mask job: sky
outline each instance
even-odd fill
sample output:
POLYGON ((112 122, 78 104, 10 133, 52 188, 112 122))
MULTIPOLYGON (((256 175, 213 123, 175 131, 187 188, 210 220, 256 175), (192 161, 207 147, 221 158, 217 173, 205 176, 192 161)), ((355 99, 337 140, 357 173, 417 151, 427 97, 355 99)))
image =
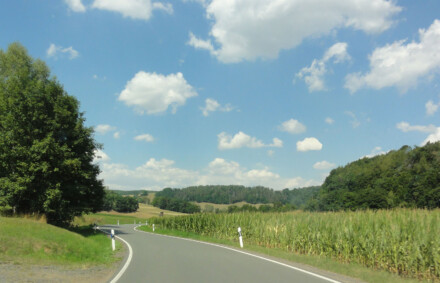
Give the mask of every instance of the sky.
POLYGON ((276 190, 289 189, 322 184, 332 169, 362 158, 367 158, 409 145, 419 146, 440 140, 440 0, 356 0, 156 0, 0 0, 0 49, 6 50, 11 42, 21 42, 32 57, 44 60, 67 93, 78 99, 88 127, 93 127, 95 140, 104 146, 95 154, 102 172, 99 176, 110 189, 129 190, 160 190, 167 187, 180 188, 195 185, 226 185, 265 186, 276 190))

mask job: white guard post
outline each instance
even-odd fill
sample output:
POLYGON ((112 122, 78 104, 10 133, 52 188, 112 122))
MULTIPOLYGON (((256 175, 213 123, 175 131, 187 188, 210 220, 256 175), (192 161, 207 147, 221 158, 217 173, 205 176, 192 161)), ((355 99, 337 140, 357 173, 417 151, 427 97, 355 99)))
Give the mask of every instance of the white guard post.
POLYGON ((117 224, 119 227, 119 221, 118 219, 117 224))
POLYGON ((148 221, 146 221, 146 226, 148 226, 148 221))
POLYGON ((241 231, 241 227, 238 227, 238 231, 239 237, 240 247, 243 248, 243 243, 241 231))
POLYGON ((111 232, 112 246, 112 250, 115 251, 115 238, 114 231, 112 228, 111 232))
POLYGON ((155 230, 155 224, 153 224, 152 227, 153 233, 155 230))

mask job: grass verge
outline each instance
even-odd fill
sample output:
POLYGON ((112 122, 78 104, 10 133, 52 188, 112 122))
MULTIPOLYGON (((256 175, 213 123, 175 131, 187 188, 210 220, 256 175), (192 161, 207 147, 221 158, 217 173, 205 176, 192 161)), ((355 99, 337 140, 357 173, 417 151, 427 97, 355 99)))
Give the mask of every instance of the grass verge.
POLYGON ((29 219, 0 217, 0 262, 4 263, 48 265, 58 265, 69 266, 73 268, 81 267, 82 268, 99 265, 110 265, 122 259, 119 251, 124 248, 121 243, 116 242, 116 254, 112 251, 109 237, 99 232, 95 232, 90 226, 83 226, 68 230, 57 227, 33 220, 29 219))
MULTIPOLYGON (((358 279, 367 282, 375 283, 376 282, 401 283, 422 283, 435 282, 428 280, 420 280, 408 278, 404 278, 394 274, 381 270, 376 270, 368 268, 356 263, 342 263, 327 257, 322 256, 306 255, 298 254, 275 248, 267 248, 255 245, 248 245, 245 241, 243 250, 255 252, 282 259, 311 266, 323 270, 328 271, 358 279)), ((192 239, 202 241, 224 245, 239 248, 238 237, 236 241, 232 241, 204 236, 194 233, 175 230, 163 229, 158 225, 156 223, 156 228, 154 233, 192 239)), ((148 232, 152 232, 151 226, 142 226, 137 229, 148 232)))

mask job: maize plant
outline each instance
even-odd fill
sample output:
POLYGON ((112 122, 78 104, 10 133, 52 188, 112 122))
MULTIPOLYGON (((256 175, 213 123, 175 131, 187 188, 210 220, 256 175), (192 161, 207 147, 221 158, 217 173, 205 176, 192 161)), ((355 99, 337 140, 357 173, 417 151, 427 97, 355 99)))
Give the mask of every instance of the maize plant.
POLYGON ((153 223, 161 224, 163 228, 186 231, 226 240, 237 240, 237 227, 241 227, 243 238, 247 243, 270 248, 276 248, 302 254, 326 256, 336 259, 342 262, 356 262, 369 267, 386 270, 403 276, 430 279, 436 281, 440 281, 440 210, 402 209, 395 210, 315 213, 306 212, 272 213, 245 212, 226 214, 197 214, 165 218, 155 218, 153 223))

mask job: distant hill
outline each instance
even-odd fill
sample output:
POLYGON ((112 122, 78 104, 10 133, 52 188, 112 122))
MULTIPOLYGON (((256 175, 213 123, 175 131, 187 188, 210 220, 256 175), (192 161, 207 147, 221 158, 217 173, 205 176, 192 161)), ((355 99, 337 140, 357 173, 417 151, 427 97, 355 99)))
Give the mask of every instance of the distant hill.
POLYGON ((326 179, 319 192, 308 204, 309 209, 322 211, 335 210, 384 209, 397 207, 422 208, 433 208, 440 207, 440 142, 426 144, 422 147, 414 147, 404 146, 398 150, 391 151, 386 154, 368 158, 364 158, 333 170, 326 179))
POLYGON ((319 191, 320 187, 311 187, 291 190, 287 189, 280 191, 276 191, 272 189, 260 186, 256 187, 247 187, 235 185, 223 186, 225 185, 210 185, 206 186, 193 186, 181 189, 166 188, 160 192, 156 192, 156 197, 168 197, 186 201, 203 202, 218 204, 232 204, 244 201, 251 204, 264 204, 273 203, 292 204, 299 208, 305 205, 309 199, 319 191))
POLYGON ((122 196, 134 196, 132 197, 146 196, 148 195, 148 191, 146 190, 133 190, 129 191, 119 190, 111 190, 111 191, 116 193, 122 196))

